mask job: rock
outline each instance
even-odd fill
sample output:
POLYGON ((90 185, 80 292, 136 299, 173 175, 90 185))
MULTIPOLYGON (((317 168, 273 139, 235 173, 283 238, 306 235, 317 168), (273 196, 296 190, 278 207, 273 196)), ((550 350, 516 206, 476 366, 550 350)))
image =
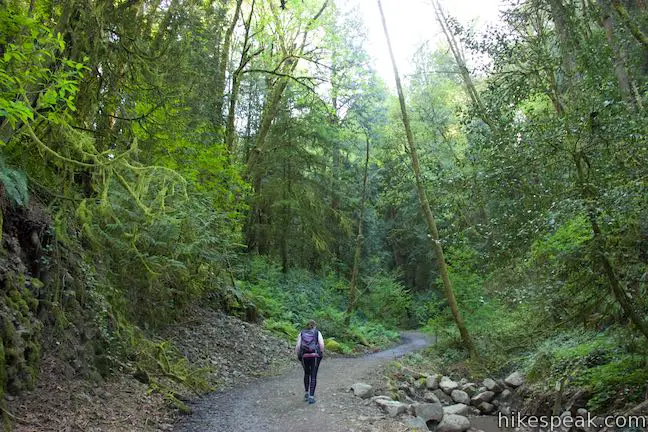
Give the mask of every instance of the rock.
POLYGON ((572 411, 574 411, 574 409, 585 408, 589 399, 590 395, 589 396, 585 390, 579 390, 571 396, 569 400, 565 406, 565 409, 572 411))
POLYGON ((494 380, 490 378, 486 378, 483 382, 483 386, 488 390, 497 393, 501 392, 503 389, 501 385, 494 380))
POLYGON ((433 391, 433 395, 434 393, 442 404, 447 405, 451 404, 454 402, 451 398, 451 397, 447 395, 444 391, 439 388, 433 391))
POLYGON ((406 402, 412 404, 417 402, 414 400, 403 391, 399 391, 398 393, 398 397, 397 399, 401 401, 406 402))
POLYGON ((443 376, 440 381, 439 386, 446 394, 449 394, 454 390, 458 388, 458 383, 450 379, 449 377, 443 376))
POLYGON ((391 400, 391 397, 390 397, 386 395, 378 395, 376 396, 372 396, 370 400, 374 402, 381 399, 387 400, 391 400))
POLYGON ((495 410, 495 406, 487 402, 482 402, 477 405, 477 407, 480 412, 485 414, 489 414, 495 410))
POLYGON ((441 403, 439 399, 435 393, 429 391, 424 393, 423 398, 426 402, 433 403, 441 403))
POLYGON ((412 369, 407 368, 403 368, 403 373, 409 376, 411 376, 414 380, 418 380, 422 378, 426 378, 426 376, 419 372, 411 370, 412 369))
POLYGON ((558 430, 562 432, 568 432, 574 424, 574 420, 572 416, 570 411, 565 411, 560 415, 561 421, 558 430))
POLYGON ((403 403, 397 401, 381 399, 376 400, 376 404, 380 406, 390 417, 395 417, 407 411, 407 405, 403 403))
POLYGON ((435 432, 462 432, 467 430, 470 426, 470 421, 465 417, 459 415, 451 414, 446 414, 443 418, 437 427, 435 432))
POLYGON ((461 386, 461 390, 466 392, 467 393, 472 396, 473 395, 475 394, 477 389, 477 385, 473 383, 467 383, 461 386))
POLYGON ((587 409, 583 408, 578 408, 577 411, 576 415, 579 417, 587 417, 588 413, 587 409))
POLYGON ((371 385, 363 383, 355 383, 355 384, 351 386, 351 388, 355 396, 365 399, 371 397, 373 392, 373 388, 371 385))
POLYGON ((452 390, 450 397, 451 395, 451 397, 455 402, 464 404, 469 405, 471 401, 469 395, 465 392, 461 390, 452 390))
POLYGON ((507 385, 509 385, 513 387, 518 387, 523 384, 524 380, 523 376, 520 372, 516 371, 509 375, 504 381, 507 385))
POLYGON ((429 429, 425 421, 421 418, 417 417, 412 417, 414 418, 407 419, 406 423, 409 431, 429 431, 429 429))
POLYGON ((497 399, 501 401, 505 401, 509 400, 512 395, 512 392, 508 389, 504 389, 497 397, 497 399))
POLYGON ((426 422, 430 420, 436 421, 440 421, 444 414, 444 409, 440 403, 424 403, 420 404, 414 404, 413 409, 415 416, 422 418, 426 422))
POLYGON ((426 385, 427 389, 431 390, 435 390, 439 388, 439 377, 438 373, 430 376, 429 375, 426 379, 426 385))
POLYGON ((498 407, 499 409, 499 411, 502 415, 507 416, 511 415, 512 411, 509 405, 502 405, 498 407))
POLYGON ((523 399, 530 395, 531 391, 527 386, 523 384, 514 390, 513 394, 514 394, 516 398, 520 398, 523 399))
POLYGON ((492 391, 486 391, 476 395, 471 398, 471 404, 477 407, 480 403, 485 402, 491 402, 496 394, 492 391))
POLYGON ((426 378, 420 378, 418 379, 417 379, 414 385, 416 389, 421 390, 426 389, 427 387, 426 382, 426 378))
POLYGON ((460 403, 452 405, 443 408, 443 411, 445 415, 468 415, 472 413, 472 411, 468 405, 460 403))

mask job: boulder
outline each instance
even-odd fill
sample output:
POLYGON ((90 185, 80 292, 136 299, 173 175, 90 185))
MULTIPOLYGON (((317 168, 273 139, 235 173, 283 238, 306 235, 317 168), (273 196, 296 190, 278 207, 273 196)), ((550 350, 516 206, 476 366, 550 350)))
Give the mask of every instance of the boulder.
POLYGON ((495 406, 487 402, 482 402, 477 405, 477 407, 481 413, 485 414, 489 414, 495 410, 495 406))
POLYGON ((444 391, 440 389, 433 390, 433 394, 436 395, 440 402, 445 405, 449 405, 454 403, 450 396, 447 395, 444 391))
POLYGON ((426 401, 424 402, 435 403, 441 403, 438 397, 432 392, 428 391, 424 393, 423 398, 426 401))
POLYGON ((451 414, 452 415, 468 415, 472 414, 472 411, 468 405, 459 403, 457 404, 451 405, 443 408, 443 411, 445 415, 451 414))
POLYGON ((476 393, 477 389, 477 385, 473 383, 467 383, 461 386, 461 390, 466 392, 467 393, 472 396, 473 395, 476 393))
POLYGON ((504 388, 498 383, 494 380, 490 378, 486 378, 483 382, 483 386, 488 390, 497 393, 501 392, 504 388))
POLYGON ((363 383, 355 383, 355 384, 351 386, 351 390, 353 391, 354 395, 363 399, 365 399, 371 397, 373 393, 373 388, 371 385, 363 383))
POLYGON ((382 408, 390 417, 395 417, 402 413, 407 412, 407 405, 403 403, 397 401, 381 399, 376 400, 376 404, 382 408))
POLYGON ((464 404, 469 405, 471 401, 469 395, 465 392, 461 390, 452 390, 451 394, 450 395, 451 397, 455 402, 464 404))
POLYGON ((439 388, 439 377, 438 373, 430 376, 429 375, 426 379, 426 385, 427 389, 431 390, 435 390, 439 388))
POLYGON ((461 432, 465 431, 470 428, 470 421, 465 417, 458 415, 453 414, 445 415, 437 427, 435 432, 461 432))
POLYGON ((430 420, 436 421, 440 421, 444 414, 444 410, 440 403, 423 403, 419 404, 414 404, 413 406, 414 416, 421 418, 426 422, 430 420))
POLYGON ((425 421, 421 418, 417 417, 413 417, 406 420, 406 423, 408 427, 407 431, 429 431, 429 429, 425 421))
POLYGON ((516 371, 509 375, 504 381, 507 385, 514 387, 518 387, 523 384, 524 380, 523 376, 522 375, 519 371, 516 371))
POLYGON ((458 388, 459 384, 448 377, 444 376, 443 376, 440 381, 439 386, 446 394, 449 394, 454 390, 458 388))
POLYGON ((488 402, 490 403, 493 399, 495 395, 496 394, 492 391, 486 391, 476 395, 471 398, 471 404, 477 407, 480 403, 484 402, 488 402))
POLYGON ((506 401, 510 399, 512 395, 512 392, 508 389, 504 389, 497 397, 497 399, 501 401, 506 401))

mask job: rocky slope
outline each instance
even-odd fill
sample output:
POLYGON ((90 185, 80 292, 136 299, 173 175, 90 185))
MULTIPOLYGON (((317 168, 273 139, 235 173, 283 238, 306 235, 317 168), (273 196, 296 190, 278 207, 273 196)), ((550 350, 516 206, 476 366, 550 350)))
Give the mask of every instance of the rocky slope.
MULTIPOLYGON (((17 397, 5 396, 5 410, 16 431, 146 431, 169 431, 180 414, 158 394, 123 370, 117 372, 108 379, 91 381, 82 377, 67 363, 51 353, 46 355, 41 363, 40 375, 36 388, 17 397)), ((217 388, 229 388, 241 385, 261 375, 271 375, 283 371, 292 359, 290 343, 275 337, 258 325, 246 323, 238 319, 210 309, 195 308, 186 315, 188 319, 170 329, 164 337, 173 340, 188 359, 210 369, 210 383, 217 388), (259 358, 259 362, 253 365, 244 358, 259 358)))

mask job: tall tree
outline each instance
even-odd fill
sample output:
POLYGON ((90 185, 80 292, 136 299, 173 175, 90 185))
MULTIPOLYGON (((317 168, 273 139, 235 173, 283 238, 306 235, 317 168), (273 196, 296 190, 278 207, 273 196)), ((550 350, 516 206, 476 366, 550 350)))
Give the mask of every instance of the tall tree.
POLYGON ((391 44, 381 1, 377 0, 385 36, 393 68, 401 111, 401 117, 405 131, 412 168, 414 172, 419 199, 429 231, 431 246, 437 256, 439 271, 443 283, 447 301, 462 339, 472 358, 479 358, 476 348, 458 309, 447 267, 437 228, 425 190, 419 165, 417 152, 409 120, 404 94, 391 44))

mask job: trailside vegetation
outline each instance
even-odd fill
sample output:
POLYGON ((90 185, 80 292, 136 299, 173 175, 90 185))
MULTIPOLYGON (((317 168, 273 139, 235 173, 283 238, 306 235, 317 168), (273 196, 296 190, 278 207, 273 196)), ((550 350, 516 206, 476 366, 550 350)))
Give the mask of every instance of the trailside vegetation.
POLYGON ((349 355, 395 343, 398 329, 424 327, 440 336, 437 348, 415 359, 448 368, 461 365, 479 374, 522 369, 538 388, 587 389, 595 412, 620 409, 645 397, 648 363, 648 155, 646 106, 648 13, 643 2, 552 0, 510 2, 497 24, 480 35, 451 17, 436 0, 430 7, 430 21, 440 24, 443 41, 423 44, 412 59, 414 73, 398 78, 398 95, 378 76, 366 51, 367 36, 358 11, 331 0, 139 1, 46 1, 0 0, 0 393, 17 394, 34 386, 43 353, 58 355, 87 377, 126 370, 184 410, 179 388, 207 391, 207 371, 194 366, 160 334, 200 303, 262 325, 292 341, 309 318, 317 320, 330 350, 349 355))

